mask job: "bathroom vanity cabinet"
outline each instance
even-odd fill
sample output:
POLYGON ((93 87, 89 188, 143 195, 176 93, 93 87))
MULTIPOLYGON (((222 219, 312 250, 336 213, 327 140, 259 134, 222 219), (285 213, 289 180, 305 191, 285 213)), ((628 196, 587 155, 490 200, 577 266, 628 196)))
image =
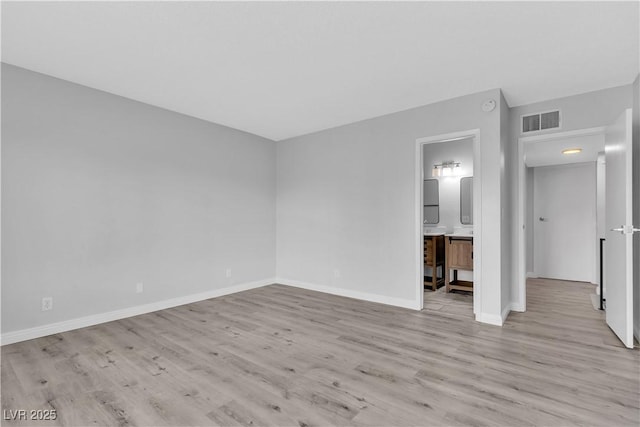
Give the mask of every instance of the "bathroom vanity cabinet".
POLYGON ((464 235, 445 235, 445 281, 446 293, 452 290, 473 291, 473 281, 458 280, 458 270, 473 270, 473 237, 464 235))
POLYGON ((432 268, 432 275, 429 281, 427 276, 424 279, 424 284, 426 287, 430 286, 433 291, 437 290, 438 286, 441 286, 445 281, 443 274, 438 279, 438 266, 444 274, 445 255, 444 246, 444 234, 424 234, 424 265, 432 268))

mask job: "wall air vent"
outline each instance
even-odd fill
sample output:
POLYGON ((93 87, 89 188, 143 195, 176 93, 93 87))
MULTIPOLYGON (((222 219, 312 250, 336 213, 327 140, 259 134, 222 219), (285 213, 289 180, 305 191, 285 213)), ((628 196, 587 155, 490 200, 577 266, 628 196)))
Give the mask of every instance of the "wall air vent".
POLYGON ((532 114, 530 115, 522 116, 522 133, 532 132, 556 128, 560 128, 560 110, 532 114))

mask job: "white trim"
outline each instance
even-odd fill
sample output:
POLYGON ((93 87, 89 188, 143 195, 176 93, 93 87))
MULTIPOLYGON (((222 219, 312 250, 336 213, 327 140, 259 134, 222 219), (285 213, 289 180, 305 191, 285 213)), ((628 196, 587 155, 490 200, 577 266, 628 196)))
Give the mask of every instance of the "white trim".
POLYGON ((511 311, 518 312, 525 312, 525 307, 522 306, 517 303, 512 302, 511 305, 511 311))
POLYGON ((526 274, 526 278, 538 278, 538 274, 534 272, 527 272, 526 274))
POLYGON ((423 204, 423 182, 424 178, 422 142, 417 139, 415 149, 415 214, 416 228, 414 232, 415 240, 414 248, 415 252, 415 262, 417 287, 416 288, 416 303, 419 310, 422 310, 424 306, 424 273, 423 246, 424 232, 423 217, 424 213, 423 204))
POLYGON ((248 290, 270 285, 275 283, 275 279, 266 279, 258 281, 245 283, 223 288, 146 304, 89 316, 77 318, 21 330, 3 333, 0 339, 0 345, 5 345, 27 340, 95 325, 165 309, 248 290))
POLYGON ((277 278, 276 283, 288 286, 340 296, 389 305, 404 308, 415 310, 420 310, 423 308, 417 305, 416 301, 412 300, 390 297, 382 295, 339 288, 305 282, 292 279, 282 278, 277 278))
MULTIPOLYGON (((423 145, 467 138, 473 138, 473 210, 474 222, 473 226, 474 248, 474 280, 473 313, 482 313, 482 272, 481 268, 482 252, 482 213, 481 174, 480 129, 469 130, 419 138, 416 140, 415 185, 415 256, 417 291, 416 302, 420 310, 424 307, 424 292, 423 231, 423 196, 422 185, 424 170, 422 149, 423 145)), ((476 321, 480 317, 476 316, 476 321)))
POLYGON ((517 215, 518 219, 517 228, 517 271, 516 284, 519 297, 517 301, 512 301, 513 305, 522 309, 516 311, 526 311, 526 280, 528 276, 526 269, 526 243, 525 216, 526 170, 524 160, 524 152, 525 144, 575 137, 604 134, 605 127, 593 127, 589 128, 560 132, 551 132, 539 135, 521 136, 518 139, 518 151, 517 155, 518 171, 518 198, 517 215))
MULTIPOLYGON (((625 138, 628 143, 626 150, 626 163, 625 168, 626 174, 625 178, 626 202, 627 203, 625 224, 633 226, 634 215, 633 214, 633 154, 633 113, 631 108, 627 108, 624 113, 625 114, 626 132, 625 138)), ((634 247, 633 240, 634 232, 625 235, 626 251, 626 305, 627 315, 630 320, 629 328, 625 345, 629 348, 634 348, 634 297, 633 299, 634 287, 633 275, 634 273, 634 256, 633 251, 634 247)))
POLYGON ((492 325, 499 326, 503 326, 507 319, 511 311, 517 311, 521 312, 525 311, 515 304, 510 303, 501 312, 500 316, 492 314, 484 313, 480 313, 476 314, 476 321, 492 325))
MULTIPOLYGON (((521 140, 525 143, 534 143, 559 139, 571 138, 575 137, 596 135, 600 134, 604 134, 605 127, 593 127, 589 128, 560 132, 549 132, 544 134, 534 135, 525 135, 519 137, 519 141, 521 140)), ((548 129, 553 130, 558 128, 548 129)))
POLYGON ((502 310, 501 315, 502 324, 504 324, 505 323, 508 316, 512 309, 513 304, 511 303, 510 303, 502 310))
POLYGON ((502 326, 503 324, 503 320, 501 316, 492 314, 484 313, 477 313, 475 317, 476 321, 491 325, 498 326, 502 326))

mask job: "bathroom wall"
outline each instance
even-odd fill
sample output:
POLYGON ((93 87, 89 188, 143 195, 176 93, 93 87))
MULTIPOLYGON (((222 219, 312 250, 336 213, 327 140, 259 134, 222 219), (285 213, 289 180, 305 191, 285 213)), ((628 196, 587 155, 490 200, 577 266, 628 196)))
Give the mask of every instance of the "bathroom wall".
POLYGON ((460 177, 469 177, 473 175, 473 139, 464 139, 466 140, 444 142, 424 145, 423 150, 424 178, 429 179, 436 178, 439 182, 440 214, 440 220, 438 224, 428 225, 431 226, 443 226, 447 228, 447 232, 452 232, 454 227, 461 227, 460 216, 460 177), (452 161, 459 162, 461 171, 459 176, 437 177, 432 177, 432 169, 434 164, 440 164, 447 161, 452 161))

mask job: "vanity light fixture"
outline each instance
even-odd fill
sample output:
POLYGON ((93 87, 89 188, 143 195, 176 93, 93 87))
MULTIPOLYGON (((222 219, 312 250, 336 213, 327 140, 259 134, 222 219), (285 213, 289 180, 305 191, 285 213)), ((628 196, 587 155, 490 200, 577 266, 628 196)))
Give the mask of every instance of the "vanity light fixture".
POLYGON ((580 148, 569 148, 562 151, 562 153, 566 155, 572 154, 576 154, 581 152, 583 150, 580 148))
POLYGON ((461 175, 461 168, 459 162, 447 161, 449 162, 443 162, 439 164, 434 164, 432 171, 432 177, 445 176, 457 176, 461 175))

